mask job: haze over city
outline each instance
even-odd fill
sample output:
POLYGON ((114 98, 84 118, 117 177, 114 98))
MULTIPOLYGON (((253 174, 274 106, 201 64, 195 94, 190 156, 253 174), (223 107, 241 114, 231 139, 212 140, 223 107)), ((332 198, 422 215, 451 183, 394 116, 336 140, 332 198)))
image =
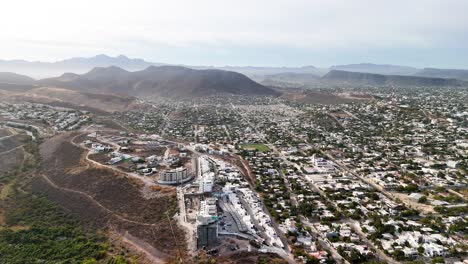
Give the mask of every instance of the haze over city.
POLYGON ((368 62, 382 64, 396 64, 416 67, 457 68, 468 68, 468 18, 465 12, 468 8, 468 2, 461 0, 374 1, 368 0, 344 1, 335 0, 255 1, 213 1, 209 0, 195 1, 146 1, 142 0, 130 1, 84 1, 74 2, 54 0, 36 1, 19 0, 2 3, 2 14, 0 21, 4 28, 0 37, 1 44, 0 58, 51 61, 61 60, 73 57, 89 57, 98 54, 118 55, 122 54, 155 62, 195 65, 280 66, 297 66, 312 65, 320 67, 328 67, 333 65, 368 62))

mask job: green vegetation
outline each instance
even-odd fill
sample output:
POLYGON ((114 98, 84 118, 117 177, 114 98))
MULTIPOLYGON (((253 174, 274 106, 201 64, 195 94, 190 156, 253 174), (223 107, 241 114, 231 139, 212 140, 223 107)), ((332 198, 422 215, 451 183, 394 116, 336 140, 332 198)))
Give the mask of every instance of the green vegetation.
POLYGON ((466 231, 464 230, 468 230, 468 221, 466 221, 463 219, 459 219, 452 224, 449 229, 450 232, 461 232, 459 233, 466 231))
POLYGON ((25 158, 16 168, 5 174, 0 176, 0 189, 2 194, 0 198, 0 263, 18 264, 23 263, 95 263, 103 261, 110 263, 127 263, 124 257, 118 256, 116 258, 107 256, 107 252, 111 249, 105 237, 89 232, 84 231, 76 220, 42 195, 32 193, 30 189, 30 181, 35 177, 34 173, 40 162, 38 142, 29 140, 24 147, 25 153, 25 158))
POLYGON ((258 264, 280 264, 287 263, 286 261, 282 259, 275 256, 267 255, 260 255, 257 261, 258 264))
POLYGON ((263 144, 242 144, 241 143, 240 148, 245 149, 254 149, 261 152, 269 152, 270 150, 271 149, 267 146, 263 144))
POLYGON ((460 197, 454 194, 450 194, 446 195, 437 194, 432 197, 436 200, 444 201, 450 203, 454 204, 455 203, 462 203, 463 201, 464 200, 460 197))
POLYGON ((0 258, 2 263, 35 263, 39 261, 46 263, 51 262, 63 262, 78 263, 90 259, 101 259, 105 256, 107 247, 104 238, 86 235, 72 218, 64 213, 61 209, 49 202, 45 197, 14 191, 5 203, 5 226, 0 232, 0 258))
POLYGON ((447 207, 442 206, 437 206, 433 209, 435 209, 435 211, 445 216, 457 216, 466 214, 468 211, 468 206, 447 207))
POLYGON ((443 257, 436 257, 432 259, 431 263, 445 263, 445 261, 443 257))
POLYGON ((303 248, 295 246, 294 248, 293 246, 292 252, 295 258, 301 257, 305 259, 307 264, 316 264, 320 263, 318 259, 309 255, 303 248))
POLYGON ((426 203, 427 201, 427 197, 425 196, 421 196, 418 201, 420 203, 426 203))
POLYGON ((346 251, 340 244, 337 249, 338 253, 345 258, 351 263, 366 263, 367 261, 367 257, 363 255, 358 251, 355 249, 350 250, 352 251, 346 251))

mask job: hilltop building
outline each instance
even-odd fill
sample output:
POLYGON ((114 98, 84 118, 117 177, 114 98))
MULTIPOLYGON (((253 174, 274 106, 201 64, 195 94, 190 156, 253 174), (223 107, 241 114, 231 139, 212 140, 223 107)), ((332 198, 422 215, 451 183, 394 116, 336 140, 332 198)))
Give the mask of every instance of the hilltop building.
POLYGON ((163 171, 162 170, 159 174, 159 178, 158 183, 163 184, 179 184, 184 183, 190 180, 191 179, 191 175, 185 167, 180 167, 175 169, 163 171))

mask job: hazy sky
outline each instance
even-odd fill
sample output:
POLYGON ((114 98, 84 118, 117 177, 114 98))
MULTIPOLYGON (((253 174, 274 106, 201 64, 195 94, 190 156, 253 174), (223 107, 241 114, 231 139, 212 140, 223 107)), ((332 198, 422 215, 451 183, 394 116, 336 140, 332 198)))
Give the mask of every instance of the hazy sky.
POLYGON ((366 62, 396 64, 421 67, 428 66, 448 68, 468 68, 468 0, 214 0, 169 0, 165 1, 149 0, 82 0, 76 1, 54 0, 4 0, 1 5, 0 58, 52 61, 72 57, 91 56, 104 53, 110 55, 124 54, 130 57, 144 58, 148 61, 197 65, 301 66, 306 65, 327 66, 339 64, 366 62))

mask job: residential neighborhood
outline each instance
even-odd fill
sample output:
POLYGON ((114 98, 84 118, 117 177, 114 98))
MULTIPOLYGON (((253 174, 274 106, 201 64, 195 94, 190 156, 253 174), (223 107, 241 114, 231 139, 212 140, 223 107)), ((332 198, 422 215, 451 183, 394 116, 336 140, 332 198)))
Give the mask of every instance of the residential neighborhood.
MULTIPOLYGON (((378 94, 372 87, 360 92, 374 92, 381 98, 370 102, 334 105, 297 105, 277 99, 267 101, 262 98, 226 98, 181 102, 176 105, 164 104, 154 114, 155 118, 148 118, 148 112, 138 118, 134 112, 128 125, 163 135, 178 142, 194 144, 197 150, 210 156, 213 164, 225 159, 238 169, 242 177, 217 169, 215 179, 223 184, 218 202, 223 210, 235 211, 233 218, 239 220, 238 230, 251 236, 251 240, 284 249, 285 253, 305 262, 314 257, 325 260, 346 261, 353 263, 364 262, 373 259, 388 262, 426 260, 440 257, 454 259, 465 254, 467 242, 464 232, 466 225, 466 191, 467 185, 466 170, 468 149, 466 104, 457 98, 466 98, 466 91, 449 89, 435 93, 423 87, 378 94), (249 215, 249 209, 255 212, 259 200, 269 212, 256 221, 272 223, 272 231, 266 226, 257 227, 249 215), (459 97, 445 96, 449 93, 461 93, 459 97)), ((119 113, 124 119, 128 113, 119 113)))

